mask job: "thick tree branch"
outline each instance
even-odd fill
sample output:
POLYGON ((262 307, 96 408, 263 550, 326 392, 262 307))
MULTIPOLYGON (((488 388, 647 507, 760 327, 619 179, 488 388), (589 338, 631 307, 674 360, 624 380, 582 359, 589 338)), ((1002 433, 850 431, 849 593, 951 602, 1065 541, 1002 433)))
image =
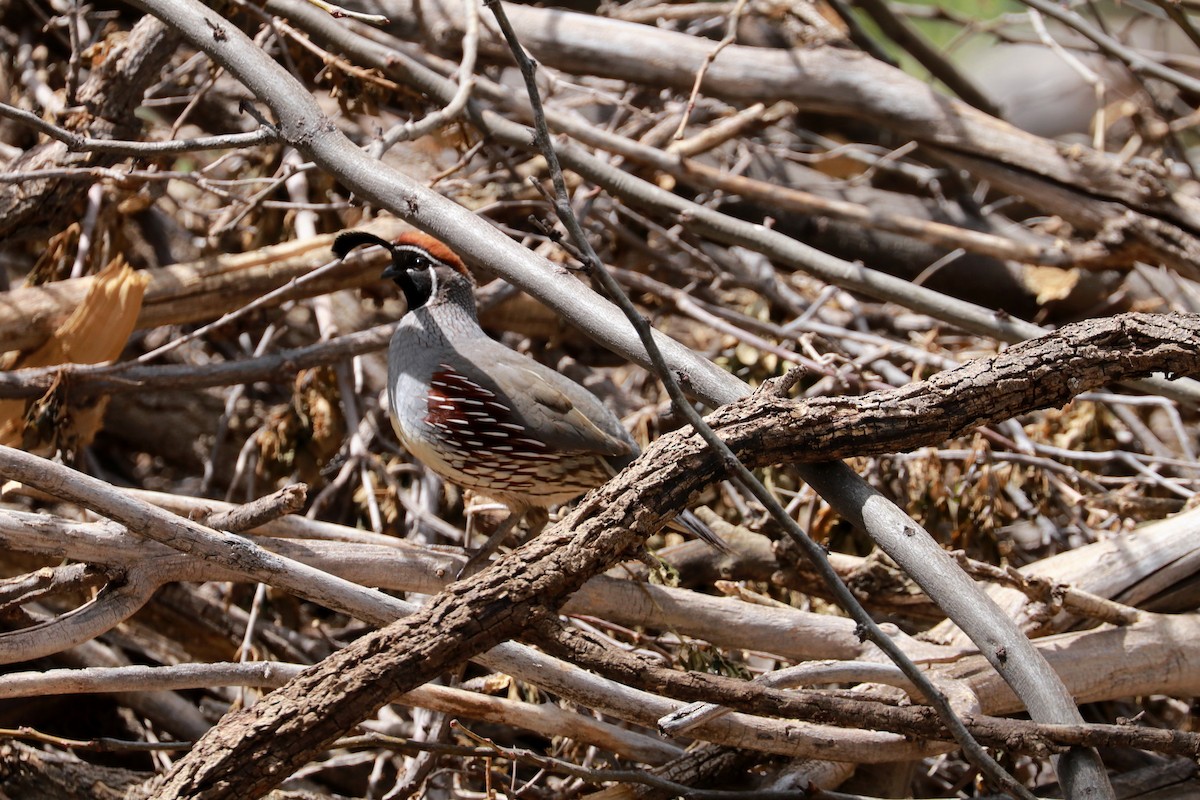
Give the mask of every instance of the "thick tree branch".
MULTIPOLYGON (((391 698, 516 634, 550 613, 587 578, 610 565, 665 521, 655 509, 679 507, 691 493, 719 477, 723 469, 698 436, 679 433, 662 437, 616 479, 588 495, 566 519, 479 575, 448 587, 420 611, 341 650, 250 709, 230 716, 207 736, 154 788, 153 797, 245 798, 261 795, 391 698)), ((1069 400, 1073 395, 1118 380, 1161 371, 1173 374, 1200 374, 1200 315, 1126 315, 1069 326, 1059 333, 1011 348, 1003 355, 973 363, 899 390, 804 403, 760 393, 728 406, 709 420, 745 463, 756 466, 801 458, 825 458, 818 446, 846 447, 850 441, 875 453, 918 445, 903 427, 923 427, 925 444, 936 443, 945 433, 1069 400), (1000 410, 980 417, 979 403, 988 396, 1000 410), (925 402, 934 421, 924 423, 913 414, 925 402)))
POLYGON ((1160 315, 1126 314, 1064 326, 1059 332, 1013 346, 996 358, 980 359, 904 387, 853 397, 827 397, 797 402, 759 391, 753 398, 721 408, 709 420, 748 463, 759 466, 775 463, 818 461, 905 451, 951 438, 976 427, 1012 418, 1031 409, 1060 406, 1079 393, 1131 377, 1162 373, 1172 377, 1200 375, 1200 315, 1176 314, 1160 315))

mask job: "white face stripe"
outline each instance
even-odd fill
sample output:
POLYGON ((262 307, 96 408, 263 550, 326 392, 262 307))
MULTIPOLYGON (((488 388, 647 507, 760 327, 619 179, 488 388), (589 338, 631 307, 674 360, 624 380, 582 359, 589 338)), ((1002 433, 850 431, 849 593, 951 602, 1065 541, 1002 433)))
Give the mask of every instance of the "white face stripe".
POLYGON ((430 294, 430 299, 437 298, 438 296, 438 280, 436 266, 442 263, 432 259, 428 271, 431 283, 430 294))

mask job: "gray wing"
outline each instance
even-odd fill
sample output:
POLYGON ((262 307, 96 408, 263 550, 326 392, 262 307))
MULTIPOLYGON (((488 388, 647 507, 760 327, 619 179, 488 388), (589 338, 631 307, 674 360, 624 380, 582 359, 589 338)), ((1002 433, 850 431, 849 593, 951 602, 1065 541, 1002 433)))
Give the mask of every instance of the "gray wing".
POLYGON ((482 367, 472 370, 471 378, 497 394, 496 400, 515 410, 511 421, 525 424, 530 438, 539 439, 553 451, 580 454, 587 453, 616 458, 631 456, 636 452, 636 445, 615 414, 587 389, 549 368, 494 341, 489 341, 471 352, 469 361, 482 367))

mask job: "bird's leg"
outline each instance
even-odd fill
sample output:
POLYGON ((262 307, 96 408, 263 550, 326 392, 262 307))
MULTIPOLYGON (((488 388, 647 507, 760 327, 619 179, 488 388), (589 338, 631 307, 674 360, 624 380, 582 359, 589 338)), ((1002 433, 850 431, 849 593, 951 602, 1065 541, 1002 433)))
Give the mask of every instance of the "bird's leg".
POLYGON ((511 510, 480 549, 468 559, 456 577, 461 578, 475 572, 486 563, 489 558, 500 546, 524 516, 524 510, 511 510))

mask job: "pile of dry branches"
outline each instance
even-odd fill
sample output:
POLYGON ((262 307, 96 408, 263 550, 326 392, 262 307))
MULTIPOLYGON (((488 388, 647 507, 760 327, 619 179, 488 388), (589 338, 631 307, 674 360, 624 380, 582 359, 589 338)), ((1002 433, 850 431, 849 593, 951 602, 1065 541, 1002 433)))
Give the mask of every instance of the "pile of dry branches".
POLYGON ((873 1, 616 4, 572 12, 468 0, 389 0, 347 10, 296 0, 238 3, 150 0, 114 7, 0 0, 0 661, 0 797, 311 797, 693 795, 724 788, 764 796, 952 797, 1058 791, 1067 797, 1193 796, 1200 788, 1189 698, 1200 692, 1196 579, 1200 478, 1200 204, 1189 149, 1200 90, 1190 53, 1200 40, 1185 7, 1165 1, 1138 13, 1025 0, 1020 13, 987 21, 873 1), (380 279, 382 252, 332 259, 332 234, 354 226, 392 237, 412 225, 443 239, 476 271, 483 324, 494 336, 585 384, 617 410, 646 449, 634 464, 476 575, 453 581, 496 506, 441 482, 398 446, 385 413, 383 350, 404 304, 380 279), (731 545, 729 555, 678 538, 664 523, 690 505, 731 545), (657 357, 600 289, 610 275, 656 328, 657 357), (708 416, 699 434, 662 383, 675 381, 708 416), (1060 76, 1053 96, 1011 76, 1024 63, 1060 76), (957 34, 950 48, 933 46, 929 33, 957 34))

